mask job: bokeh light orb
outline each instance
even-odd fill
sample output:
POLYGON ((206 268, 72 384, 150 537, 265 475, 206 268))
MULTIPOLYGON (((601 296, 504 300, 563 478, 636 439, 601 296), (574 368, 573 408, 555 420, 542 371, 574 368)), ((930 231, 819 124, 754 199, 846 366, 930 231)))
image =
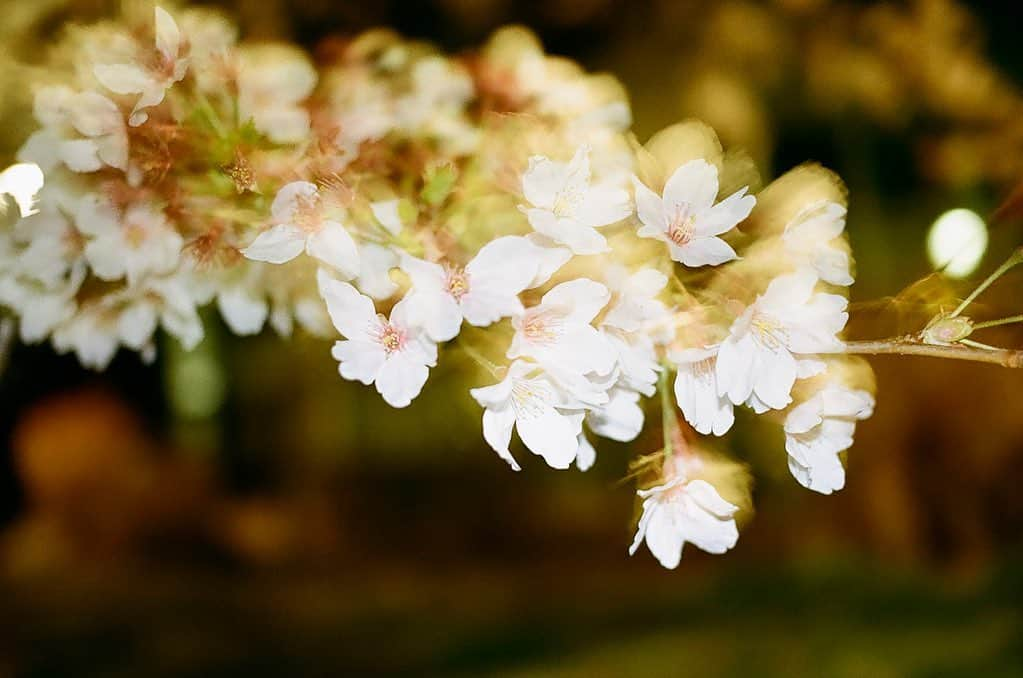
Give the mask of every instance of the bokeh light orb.
POLYGON ((979 265, 988 245, 988 235, 986 223, 979 215, 969 209, 957 208, 948 211, 939 216, 932 225, 928 234, 926 244, 928 256, 933 266, 952 278, 963 278, 974 272, 979 265))

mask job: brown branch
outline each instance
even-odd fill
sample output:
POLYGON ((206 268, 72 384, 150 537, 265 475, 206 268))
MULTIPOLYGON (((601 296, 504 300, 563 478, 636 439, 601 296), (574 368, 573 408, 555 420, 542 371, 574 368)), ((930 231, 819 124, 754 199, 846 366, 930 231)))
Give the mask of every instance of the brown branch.
POLYGON ((881 340, 859 341, 846 342, 844 352, 850 354, 860 354, 877 355, 886 354, 913 355, 988 363, 1011 368, 1023 368, 1023 350, 1001 349, 990 350, 953 344, 949 345, 926 344, 914 339, 905 337, 897 337, 881 340))

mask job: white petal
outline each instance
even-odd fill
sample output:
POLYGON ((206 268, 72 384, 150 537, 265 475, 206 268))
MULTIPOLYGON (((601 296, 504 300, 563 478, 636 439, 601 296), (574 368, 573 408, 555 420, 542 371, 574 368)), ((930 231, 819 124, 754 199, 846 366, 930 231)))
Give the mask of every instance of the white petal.
POLYGON ((351 284, 337 280, 329 275, 325 270, 321 269, 317 273, 317 282, 320 295, 326 303, 328 313, 335 328, 348 339, 367 340, 374 337, 380 323, 372 299, 359 293, 351 284))
POLYGON ((579 278, 555 286, 542 297, 541 304, 546 307, 569 310, 566 317, 573 322, 588 323, 605 307, 610 299, 610 291, 602 284, 587 278, 579 278))
POLYGON ((713 237, 697 237, 688 243, 680 246, 673 243, 668 243, 672 259, 690 267, 698 267, 708 265, 718 265, 738 258, 736 253, 723 239, 713 237))
POLYGON ((156 46, 167 61, 172 61, 178 56, 180 41, 180 33, 177 25, 169 13, 157 6, 155 8, 155 28, 156 46))
POLYGON ((748 217, 756 203, 755 197, 746 194, 747 189, 743 188, 699 215, 694 227, 696 234, 702 236, 715 236, 727 232, 748 217))
POLYGON ((578 437, 578 449, 576 453, 576 466, 581 471, 586 471, 594 465, 596 458, 596 452, 593 446, 590 442, 585 434, 581 432, 578 437))
POLYGON ((306 233, 299 228, 290 224, 281 224, 262 233, 247 247, 240 251, 248 259, 276 264, 286 263, 300 254, 306 246, 306 233))
POLYGON ((519 418, 516 425, 520 438, 530 451, 544 458, 548 465, 557 469, 567 469, 574 459, 578 448, 578 436, 581 430, 582 415, 563 415, 548 405, 526 417, 519 418))
POLYGON ((311 203, 318 199, 318 189, 314 184, 304 181, 296 181, 285 185, 276 194, 271 206, 271 215, 276 222, 284 223, 291 222, 303 203, 311 203))
POLYGON ((684 164, 674 171, 665 184, 663 196, 664 207, 669 214, 673 214, 680 208, 684 207, 691 212, 701 213, 712 206, 718 191, 718 172, 715 166, 701 159, 695 159, 684 164))
POLYGON ((637 178, 633 176, 632 180, 634 188, 636 205, 639 218, 643 225, 649 228, 655 233, 661 233, 667 230, 667 223, 665 217, 663 200, 637 178))
POLYGON ((400 201, 396 199, 374 202, 369 205, 376 220, 388 230, 392 234, 397 235, 403 229, 403 224, 399 212, 399 205, 400 201))
POLYGON ((120 64, 96 65, 93 73, 104 87, 118 94, 127 94, 140 93, 152 85, 152 79, 146 71, 134 65, 120 64))
POLYGON ((339 362, 339 372, 342 377, 348 380, 355 380, 367 385, 373 383, 386 359, 386 352, 378 342, 372 342, 364 339, 354 340, 338 341, 333 345, 331 353, 335 360, 339 362))
POLYGON ((269 313, 269 307, 267 301, 262 295, 241 285, 233 285, 223 288, 217 298, 217 304, 221 314, 229 328, 237 335, 248 335, 257 334, 262 328, 269 313))
POLYGON ((427 380, 429 371, 426 365, 410 358, 403 350, 389 356, 377 374, 376 381, 377 390, 388 404, 396 408, 402 408, 408 406, 414 398, 418 396, 427 380))
POLYGON ((515 421, 514 411, 509 405, 499 410, 487 408, 483 414, 483 436, 486 441, 498 455, 508 463, 514 471, 522 470, 511 454, 509 449, 511 437, 515 421))
POLYGON ((356 245, 352 237, 340 223, 333 221, 324 221, 320 229, 308 237, 306 244, 306 250, 308 254, 331 266, 347 280, 357 276, 360 268, 359 255, 356 245))

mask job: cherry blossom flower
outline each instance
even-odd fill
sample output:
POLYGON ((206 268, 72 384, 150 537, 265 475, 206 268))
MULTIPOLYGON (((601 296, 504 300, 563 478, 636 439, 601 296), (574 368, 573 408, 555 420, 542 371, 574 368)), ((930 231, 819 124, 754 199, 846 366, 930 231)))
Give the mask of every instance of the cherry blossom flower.
POLYGON ((841 286, 847 286, 853 284, 853 278, 850 272, 850 262, 848 253, 842 248, 839 238, 844 230, 846 210, 844 206, 831 201, 819 201, 811 204, 804 208, 786 225, 782 238, 787 253, 800 264, 810 266, 822 281, 841 286))
POLYGON ((512 432, 516 430, 526 447, 553 468, 568 469, 579 453, 585 405, 562 387, 537 364, 516 359, 508 368, 506 376, 498 384, 472 389, 471 394, 484 409, 483 418, 483 435, 488 444, 516 471, 521 469, 509 450, 512 432))
POLYGON ((830 494, 845 487, 845 472, 839 457, 840 452, 852 446, 856 421, 871 417, 875 400, 867 391, 850 389, 838 383, 828 383, 807 400, 794 407, 787 415, 784 425, 789 468, 794 478, 804 487, 823 494, 830 494))
POLYGON ((709 553, 720 554, 734 547, 738 538, 738 530, 733 516, 739 508, 723 499, 713 485, 703 479, 690 479, 680 473, 660 485, 636 492, 643 500, 642 513, 634 540, 629 550, 630 555, 634 554, 644 539, 650 551, 665 569, 675 569, 680 562, 683 547, 688 542, 709 553))
POLYGON ((620 386, 652 396, 660 367, 655 346, 670 340, 673 332, 667 307, 658 297, 667 283, 667 276, 653 269, 643 268, 631 273, 623 266, 610 264, 605 271, 604 277, 612 294, 612 300, 600 324, 601 331, 616 350, 620 386))
POLYGON ((532 285, 547 256, 563 262, 562 250, 541 248, 523 237, 505 236, 494 240, 483 246, 472 260, 463 267, 438 264, 402 254, 400 267, 411 277, 412 289, 409 295, 412 322, 424 327, 432 340, 440 342, 449 340, 458 334, 463 318, 471 325, 485 327, 505 317, 523 314, 524 308, 517 295, 532 285))
POLYGON ((716 371, 718 394, 729 398, 733 404, 741 404, 754 396, 756 403, 765 408, 782 409, 791 402, 790 391, 797 377, 812 373, 820 364, 811 354, 837 352, 844 346, 836 335, 845 326, 847 299, 838 295, 815 292, 816 275, 807 269, 775 278, 768 287, 732 324, 729 335, 721 344, 717 356, 716 371))
POLYGON ((314 184, 303 181, 288 183, 278 191, 271 206, 271 214, 276 225, 259 235, 242 253, 249 259, 276 264, 286 263, 299 255, 302 251, 329 265, 348 279, 358 276, 360 269, 359 255, 354 241, 340 221, 332 218, 318 189, 314 184))
POLYGON ((19 335, 22 341, 29 344, 41 341, 51 334, 53 330, 73 317, 78 308, 75 297, 86 275, 85 261, 78 261, 65 278, 46 284, 26 276, 8 275, 0 276, 0 303, 16 311, 19 317, 19 335))
POLYGON ((668 358, 676 365, 676 378, 674 384, 674 391, 677 403, 686 421, 698 432, 702 434, 724 435, 731 427, 734 421, 733 405, 726 395, 719 394, 716 369, 717 347, 686 349, 672 351, 668 358))
POLYGON ((663 196, 659 196, 637 179, 633 179, 637 209, 642 225, 638 231, 640 237, 659 239, 667 243, 672 259, 690 267, 720 264, 738 258, 733 249, 718 236, 732 229, 749 215, 756 202, 754 197, 746 194, 747 189, 743 188, 716 204, 715 199, 719 189, 717 167, 701 159, 696 159, 683 164, 669 177, 664 187, 663 196))
POLYGON ((606 286, 586 278, 580 278, 556 285, 542 297, 541 303, 512 318, 515 334, 507 354, 509 358, 528 357, 543 365, 546 369, 576 375, 596 374, 605 375, 613 371, 617 358, 616 351, 603 334, 590 324, 611 298, 606 286))
POLYGON ((144 124, 148 119, 148 114, 144 109, 159 105, 164 99, 167 89, 184 78, 189 64, 188 58, 181 55, 183 41, 177 25, 171 15, 157 6, 154 11, 155 17, 155 50, 150 59, 143 63, 121 64, 101 64, 94 67, 95 76, 104 87, 117 94, 140 94, 129 118, 129 125, 134 127, 144 124))
POLYGON ((36 163, 47 173, 61 163, 76 172, 94 172, 106 165, 123 170, 127 170, 128 150, 128 139, 123 116, 116 104, 101 94, 92 91, 76 92, 65 86, 42 87, 35 93, 34 114, 43 127, 32 134, 19 151, 18 156, 20 160, 36 163))
POLYGON ((112 205, 97 196, 89 196, 81 201, 75 216, 75 221, 79 231, 89 238, 83 251, 93 273, 102 280, 113 281, 126 277, 131 286, 148 274, 163 274, 171 272, 178 264, 183 243, 183 239, 167 220, 163 213, 150 204, 135 202, 119 213, 112 205))
POLYGON ((374 243, 364 243, 360 249, 360 269, 356 281, 356 286, 365 294, 376 300, 385 300, 390 298, 398 291, 399 287, 390 277, 390 271, 399 266, 399 256, 393 249, 374 243))
POLYGON ((523 192, 531 207, 521 207, 534 230, 569 248, 576 254, 597 254, 607 250, 607 241, 596 229, 622 220, 633 211, 626 191, 618 186, 605 183, 591 184, 588 147, 581 145, 568 163, 555 162, 541 155, 530 158, 529 167, 522 177, 523 192))
POLYGON ((339 361, 339 372, 344 379, 361 381, 365 385, 375 384, 377 390, 388 404, 397 408, 406 407, 420 392, 428 377, 430 367, 436 365, 437 353, 436 344, 430 341, 425 334, 408 321, 409 304, 407 299, 400 301, 392 310, 389 319, 377 314, 371 299, 361 294, 350 284, 336 280, 321 270, 318 274, 319 288, 334 326, 347 339, 334 343, 332 356, 339 361))

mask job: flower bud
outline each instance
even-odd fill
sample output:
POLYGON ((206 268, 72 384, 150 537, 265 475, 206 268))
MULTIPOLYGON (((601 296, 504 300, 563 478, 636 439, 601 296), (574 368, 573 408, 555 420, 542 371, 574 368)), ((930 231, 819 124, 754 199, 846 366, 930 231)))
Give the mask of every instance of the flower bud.
POLYGON ((952 344, 968 337, 973 332, 973 325, 971 319, 964 317, 938 316, 924 330, 922 334, 923 343, 935 345, 943 345, 952 344))

